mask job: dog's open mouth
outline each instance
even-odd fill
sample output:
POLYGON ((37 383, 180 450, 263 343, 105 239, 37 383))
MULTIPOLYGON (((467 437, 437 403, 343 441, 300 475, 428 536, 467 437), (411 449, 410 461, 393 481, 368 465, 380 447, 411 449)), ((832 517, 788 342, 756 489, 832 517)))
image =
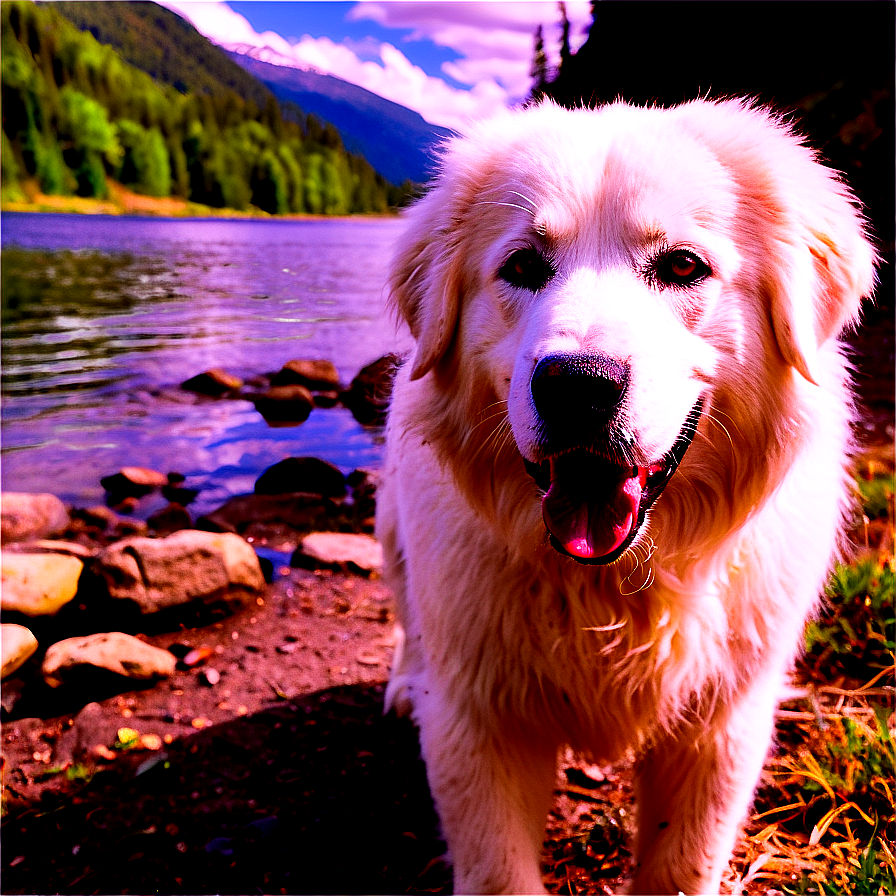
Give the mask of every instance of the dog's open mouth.
POLYGON ((581 447, 552 456, 540 464, 525 461, 528 471, 545 494, 542 503, 543 521, 557 550, 583 563, 608 564, 619 558, 635 539, 649 510, 679 465, 695 434, 704 403, 701 398, 690 411, 672 448, 659 460, 647 466, 625 466, 598 453, 596 447, 581 447))

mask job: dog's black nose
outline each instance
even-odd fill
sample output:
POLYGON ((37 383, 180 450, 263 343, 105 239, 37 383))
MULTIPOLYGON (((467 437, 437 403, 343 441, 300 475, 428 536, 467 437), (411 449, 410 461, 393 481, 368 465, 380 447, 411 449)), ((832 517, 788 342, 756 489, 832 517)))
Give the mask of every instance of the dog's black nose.
POLYGON ((544 357, 537 365, 531 378, 530 389, 537 412, 545 423, 562 422, 567 426, 579 423, 587 427, 607 422, 622 400, 629 382, 630 372, 628 365, 601 354, 579 353, 556 353, 544 357))

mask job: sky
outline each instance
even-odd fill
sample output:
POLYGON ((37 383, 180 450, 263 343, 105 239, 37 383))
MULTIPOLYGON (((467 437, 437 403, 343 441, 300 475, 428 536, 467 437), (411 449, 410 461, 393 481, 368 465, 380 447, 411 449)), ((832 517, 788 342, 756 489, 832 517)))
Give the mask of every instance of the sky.
MULTIPOLYGON (((339 77, 416 111, 431 123, 455 129, 525 99, 530 89, 535 30, 542 24, 549 63, 555 65, 559 62, 560 15, 557 1, 478 2, 453 0, 331 2, 327 0, 229 0, 158 0, 163 5, 187 18, 201 33, 218 45, 251 47, 265 51, 265 61, 313 69, 339 77)), ((566 7, 571 26, 570 42, 574 51, 584 42, 592 19, 588 0, 567 0, 566 7)))

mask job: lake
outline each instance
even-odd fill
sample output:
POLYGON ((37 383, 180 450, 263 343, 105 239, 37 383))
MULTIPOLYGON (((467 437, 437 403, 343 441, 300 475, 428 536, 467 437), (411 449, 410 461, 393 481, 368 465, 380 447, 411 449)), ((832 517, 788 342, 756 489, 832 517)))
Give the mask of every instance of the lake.
POLYGON ((304 424, 271 428, 248 401, 204 399, 179 389, 179 383, 209 368, 220 367, 243 378, 275 372, 291 358, 331 359, 346 385, 364 365, 391 351, 408 349, 410 336, 395 329, 387 307, 385 285, 389 258, 402 226, 398 219, 278 220, 171 219, 3 213, 2 218, 2 490, 54 493, 77 507, 100 503, 105 496, 98 480, 128 464, 181 473, 200 494, 190 510, 204 514, 234 495, 251 491, 260 472, 288 456, 314 455, 346 471, 380 464, 382 439, 379 429, 360 426, 345 408, 315 409, 304 424))

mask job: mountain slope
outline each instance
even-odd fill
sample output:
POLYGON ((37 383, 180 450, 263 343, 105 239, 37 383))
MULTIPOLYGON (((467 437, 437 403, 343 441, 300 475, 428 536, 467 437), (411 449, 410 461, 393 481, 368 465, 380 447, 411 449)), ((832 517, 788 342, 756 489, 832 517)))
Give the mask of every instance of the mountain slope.
MULTIPOLYGON (((0 3, 0 53, 3 63, 2 195, 7 202, 22 194, 27 184, 35 183, 43 193, 103 199, 110 193, 110 178, 138 193, 158 197, 174 196, 211 207, 250 210, 254 207, 269 214, 322 214, 383 213, 403 199, 406 191, 387 183, 362 156, 346 152, 336 129, 311 117, 286 120, 274 95, 257 83, 267 100, 262 108, 225 87, 195 88, 184 93, 124 61, 121 54, 64 18, 56 7, 15 0, 0 3)), ((157 57, 162 49, 149 26, 131 28, 134 43, 157 57)), ((254 84, 254 79, 196 33, 225 64, 254 84)))
POLYGON ((101 43, 114 47, 125 61, 148 74, 157 81, 175 87, 179 92, 214 94, 229 90, 261 109, 270 101, 270 92, 247 72, 203 36, 188 22, 169 10, 152 2, 135 2, 84 0, 80 2, 47 2, 38 5, 51 7, 82 31, 88 31, 101 43))
POLYGON ((245 54, 230 52, 230 58, 261 81, 282 101, 296 103, 305 111, 331 123, 339 130, 347 149, 363 154, 382 177, 396 184, 409 180, 420 183, 428 180, 434 172, 434 157, 437 146, 453 132, 447 129, 430 124, 417 113, 362 88, 329 75, 271 64, 245 54))

